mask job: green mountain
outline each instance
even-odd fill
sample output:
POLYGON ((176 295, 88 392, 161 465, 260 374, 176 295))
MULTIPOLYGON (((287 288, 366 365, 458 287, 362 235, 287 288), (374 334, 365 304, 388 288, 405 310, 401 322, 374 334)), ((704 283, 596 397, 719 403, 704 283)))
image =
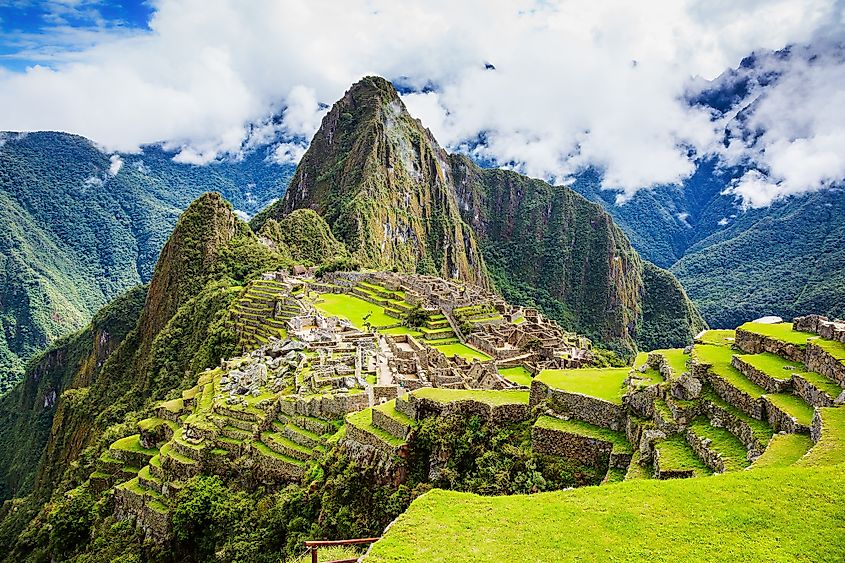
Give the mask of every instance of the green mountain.
POLYGON ((59 133, 43 132, 23 134, 4 133, 0 142, 0 330, 0 393, 21 377, 25 361, 59 337, 84 327, 98 309, 133 285, 149 281, 158 256, 180 212, 205 191, 219 191, 245 213, 254 214, 286 185, 291 169, 267 162, 260 150, 237 162, 222 162, 201 167, 173 162, 174 153, 150 146, 137 154, 107 155, 85 138, 59 133))
POLYGON ((642 260, 605 210, 566 187, 557 187, 507 171, 480 168, 465 157, 447 154, 419 121, 410 117, 393 86, 382 78, 368 77, 353 85, 329 112, 297 169, 285 196, 251 222, 259 230, 268 218, 281 219, 296 209, 309 208, 319 213, 365 267, 435 274, 481 284, 491 283, 514 303, 536 306, 567 327, 617 349, 629 352, 637 345, 663 347, 688 343, 705 324, 672 275, 642 260))
POLYGON ((488 283, 485 267, 471 230, 461 217, 457 204, 448 156, 421 123, 410 116, 394 87, 382 78, 368 77, 356 84, 332 107, 300 163, 283 198, 253 220, 253 228, 259 229, 266 218, 280 218, 297 209, 313 209, 324 217, 336 236, 346 243, 353 255, 368 267, 389 269, 395 266, 403 270, 458 278, 481 285, 488 283))
POLYGON ((740 210, 731 196, 722 193, 742 171, 719 168, 713 160, 700 164, 694 175, 682 187, 668 186, 642 191, 621 206, 614 203, 615 193, 601 190, 599 177, 591 172, 581 175, 572 187, 588 198, 602 204, 629 237, 641 254, 675 274, 710 325, 728 327, 768 314, 788 318, 810 312, 836 317, 845 316, 845 271, 842 267, 842 244, 845 239, 845 203, 839 190, 827 190, 777 201, 765 208, 740 210))

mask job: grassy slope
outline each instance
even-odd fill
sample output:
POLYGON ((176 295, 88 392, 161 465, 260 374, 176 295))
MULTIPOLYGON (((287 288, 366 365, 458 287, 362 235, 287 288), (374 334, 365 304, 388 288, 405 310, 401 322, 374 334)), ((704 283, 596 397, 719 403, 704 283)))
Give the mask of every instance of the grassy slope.
POLYGON ((355 327, 363 329, 364 323, 368 321, 372 326, 392 325, 400 322, 399 319, 389 316, 384 312, 384 308, 354 296, 346 294, 328 294, 319 294, 318 300, 315 304, 316 308, 327 315, 340 317, 349 320, 355 327))
POLYGON ((473 400, 494 406, 506 404, 523 403, 528 403, 529 395, 528 391, 506 391, 484 390, 472 390, 437 388, 428 387, 419 389, 413 392, 413 395, 419 398, 424 398, 443 403, 447 403, 464 400, 473 400))
POLYGON ((471 347, 460 343, 455 343, 435 347, 448 357, 459 356, 470 361, 474 359, 478 359, 483 361, 491 359, 490 356, 471 347))
POLYGON ((677 561, 703 560, 716 561, 822 561, 840 558, 845 551, 845 532, 840 525, 845 517, 845 474, 840 467, 819 469, 772 469, 731 473, 717 477, 669 481, 636 480, 605 487, 595 487, 526 496, 487 497, 435 490, 417 499, 373 548, 367 563, 395 561, 568 561, 620 560, 677 561))

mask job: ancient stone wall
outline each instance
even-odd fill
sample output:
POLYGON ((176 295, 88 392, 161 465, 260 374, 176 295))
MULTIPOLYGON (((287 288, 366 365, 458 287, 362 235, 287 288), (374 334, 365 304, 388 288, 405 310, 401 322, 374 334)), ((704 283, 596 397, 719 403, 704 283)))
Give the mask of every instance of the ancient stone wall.
POLYGON ((609 465, 613 444, 609 442, 558 430, 534 426, 531 433, 532 442, 532 451, 539 454, 559 456, 587 466, 606 469, 609 465))
POLYGON ((842 361, 838 360, 829 354, 821 347, 809 340, 806 351, 805 362, 808 370, 817 372, 835 381, 841 386, 845 386, 845 365, 842 361))
POLYGON ((697 456, 710 468, 717 473, 723 473, 725 469, 724 461, 718 452, 710 448, 711 440, 699 436, 691 430, 687 430, 685 436, 688 443, 697 456))
POLYGON ((784 370, 783 373, 784 378, 780 379, 775 379, 752 365, 744 361, 739 356, 734 355, 732 359, 732 365, 750 380, 756 384, 762 387, 771 393, 780 393, 791 389, 792 383, 791 372, 784 370))
POLYGON ((805 433, 809 432, 809 427, 801 424, 798 421, 782 410, 764 396, 763 401, 765 406, 766 418, 769 424, 776 432, 797 433, 805 433))
POLYGON ((773 353, 795 362, 803 362, 804 358, 804 349, 794 344, 783 342, 774 338, 740 329, 736 329, 735 346, 747 354, 757 354, 765 352, 773 353))
POLYGON ((702 403, 704 411, 713 426, 724 428, 730 432, 739 439, 748 450, 750 455, 750 459, 755 458, 762 454, 767 446, 767 444, 762 442, 756 437, 752 428, 748 423, 723 409, 713 402, 705 399, 702 403))
POLYGON ((530 396, 530 404, 532 408, 544 401, 549 401, 549 405, 556 412, 598 426, 618 431, 625 431, 627 416, 624 406, 585 395, 563 391, 551 388, 540 381, 534 380, 531 385, 530 396))
POLYGON ((832 397, 827 393, 819 389, 797 374, 793 374, 793 386, 795 393, 811 406, 816 407, 829 407, 834 406, 836 397, 832 397))

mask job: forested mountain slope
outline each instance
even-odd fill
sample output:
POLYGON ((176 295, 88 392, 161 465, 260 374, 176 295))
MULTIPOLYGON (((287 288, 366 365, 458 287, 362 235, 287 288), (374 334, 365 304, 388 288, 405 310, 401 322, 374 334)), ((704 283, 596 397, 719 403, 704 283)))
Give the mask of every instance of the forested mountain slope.
POLYGON ((156 259, 180 212, 204 191, 218 191, 234 202, 236 208, 252 214, 268 203, 271 193, 277 193, 285 187, 292 168, 267 162, 265 153, 258 150, 240 161, 196 166, 173 162, 174 153, 150 146, 137 154, 108 155, 85 138, 61 133, 43 132, 26 134, 4 133, 0 142, 0 330, 0 392, 20 377, 26 360, 60 336, 83 327, 100 307, 133 285, 149 281, 156 259))

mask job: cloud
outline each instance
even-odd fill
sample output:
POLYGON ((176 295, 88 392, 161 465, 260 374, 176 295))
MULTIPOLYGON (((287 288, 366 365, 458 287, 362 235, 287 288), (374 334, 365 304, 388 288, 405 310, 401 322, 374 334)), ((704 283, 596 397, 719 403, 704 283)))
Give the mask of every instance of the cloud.
POLYGON ((120 156, 115 154, 110 156, 110 160, 109 173, 112 176, 116 176, 122 167, 124 162, 120 156))
POLYGON ((765 76, 774 76, 773 82, 752 90, 738 106, 743 107, 742 118, 732 120, 728 127, 733 130, 733 140, 721 153, 728 164, 748 164, 756 169, 745 174, 728 192, 738 197, 743 207, 766 207, 776 200, 803 193, 821 190, 845 181, 845 48, 841 45, 822 42, 811 47, 794 49, 782 56, 763 58, 757 72, 765 76))
MULTIPOLYGON (((841 18, 842 6, 833 0, 626 2, 481 2, 349 0, 340 11, 328 0, 237 1, 158 0, 147 32, 119 35, 109 32, 48 60, 49 66, 32 66, 24 72, 0 71, 0 129, 21 130, 53 129, 80 133, 113 150, 131 151, 146 143, 161 141, 178 153, 177 161, 200 165, 269 141, 277 145, 271 158, 284 163, 297 161, 326 109, 352 82, 367 74, 380 74, 416 91, 403 96, 409 108, 450 149, 465 147, 478 157, 561 183, 582 166, 602 168, 604 187, 620 190, 620 203, 644 187, 681 181, 693 171, 695 156, 718 150, 723 124, 705 107, 690 107, 684 96, 693 77, 711 79, 752 51, 811 41, 841 18)), ((798 159, 839 142, 815 134, 811 145, 782 147, 784 158, 798 159)), ((782 184, 799 181, 772 161, 759 168, 782 184)), ((783 139, 794 138, 777 129, 783 139)))

